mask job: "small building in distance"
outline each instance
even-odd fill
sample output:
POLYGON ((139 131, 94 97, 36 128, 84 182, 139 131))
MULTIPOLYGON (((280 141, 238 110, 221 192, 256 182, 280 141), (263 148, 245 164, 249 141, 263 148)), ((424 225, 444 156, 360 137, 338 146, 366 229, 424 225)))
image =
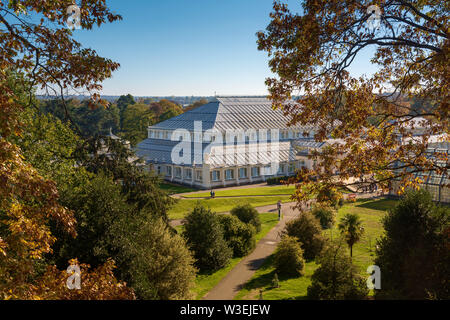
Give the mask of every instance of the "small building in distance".
POLYGON ((297 125, 288 127, 289 118, 279 109, 273 109, 271 101, 265 98, 224 97, 215 99, 214 101, 152 126, 148 127, 148 138, 137 145, 136 150, 137 155, 145 160, 148 166, 168 181, 191 186, 202 189, 207 189, 261 182, 270 177, 293 175, 301 167, 311 168, 313 164, 307 157, 307 149, 321 147, 313 142, 314 128, 297 125))

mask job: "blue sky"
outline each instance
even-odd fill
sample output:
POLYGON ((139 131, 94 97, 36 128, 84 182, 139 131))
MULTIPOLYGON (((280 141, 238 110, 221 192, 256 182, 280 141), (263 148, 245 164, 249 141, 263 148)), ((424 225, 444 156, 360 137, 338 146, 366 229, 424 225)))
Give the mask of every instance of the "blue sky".
MULTIPOLYGON (((130 1, 118 0, 107 0, 107 4, 113 11, 122 15, 124 20, 87 31, 83 30, 76 30, 73 36, 85 46, 93 48, 101 55, 113 59, 121 64, 121 68, 115 72, 112 78, 104 82, 103 95, 118 95, 130 93, 136 96, 168 96, 215 95, 259 95, 266 94, 265 78, 271 76, 266 53, 257 50, 256 37, 255 32, 265 29, 269 21, 269 14, 272 8, 272 0, 134 0, 130 1)), ((370 71, 370 65, 364 61, 353 68, 354 74, 370 71)), ((298 12, 300 5, 298 0, 290 0, 289 5, 298 12)))

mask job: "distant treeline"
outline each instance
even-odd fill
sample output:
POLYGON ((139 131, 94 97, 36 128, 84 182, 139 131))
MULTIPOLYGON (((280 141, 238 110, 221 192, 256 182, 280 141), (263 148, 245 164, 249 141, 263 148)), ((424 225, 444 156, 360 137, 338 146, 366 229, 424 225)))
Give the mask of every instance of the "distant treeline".
POLYGON ((92 104, 89 99, 81 100, 74 98, 67 100, 65 109, 61 100, 41 100, 40 104, 43 111, 54 115, 64 121, 70 121, 80 134, 86 137, 89 137, 109 134, 110 130, 116 135, 131 142, 132 146, 147 138, 147 127, 178 115, 182 113, 186 110, 190 110, 204 104, 208 103, 208 100, 204 99, 195 102, 184 109, 181 105, 173 101, 163 99, 156 101, 151 98, 143 98, 135 99, 132 95, 128 94, 119 97, 116 102, 110 103, 108 107, 99 106, 93 109, 92 104))
MULTIPOLYGON (((202 100, 212 101, 214 98, 214 96, 135 96, 136 103, 143 100, 149 101, 149 100, 153 101, 168 100, 183 106, 186 106, 202 100)), ((111 103, 116 103, 121 96, 102 95, 101 99, 105 100, 111 103)), ((66 99, 76 99, 81 101, 85 100, 90 99, 90 96, 82 95, 66 95, 66 99)), ((39 100, 52 100, 55 96, 38 95, 35 97, 39 100)))

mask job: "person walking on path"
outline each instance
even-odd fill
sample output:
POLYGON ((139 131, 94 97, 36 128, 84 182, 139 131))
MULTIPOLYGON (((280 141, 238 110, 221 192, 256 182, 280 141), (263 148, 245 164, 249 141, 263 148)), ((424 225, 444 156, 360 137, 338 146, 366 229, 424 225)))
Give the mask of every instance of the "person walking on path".
POLYGON ((277 203, 278 215, 278 219, 280 222, 281 218, 281 213, 282 203, 280 199, 277 203))

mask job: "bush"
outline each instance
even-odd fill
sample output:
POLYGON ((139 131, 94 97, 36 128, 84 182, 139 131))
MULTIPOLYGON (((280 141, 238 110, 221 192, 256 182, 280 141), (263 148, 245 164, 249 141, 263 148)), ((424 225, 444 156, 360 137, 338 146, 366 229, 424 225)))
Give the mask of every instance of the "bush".
POLYGON ((228 215, 220 215, 219 218, 224 231, 224 238, 228 245, 233 251, 233 257, 242 257, 246 255, 254 249, 256 243, 255 239, 255 235, 256 231, 253 225, 246 224, 239 220, 236 216, 228 215))
POLYGON ((292 178, 288 176, 284 176, 282 177, 273 177, 266 179, 266 183, 269 185, 280 185, 282 184, 290 178, 292 178))
POLYGON ((184 235, 187 240, 188 246, 193 250, 197 267, 202 271, 208 271, 212 272, 220 269, 227 265, 233 253, 232 249, 229 248, 224 238, 224 231, 218 215, 203 207, 204 206, 197 205, 191 213, 186 216, 185 223, 184 235))
POLYGON ((307 290, 307 296, 309 299, 322 300, 350 300, 365 299, 369 292, 367 288, 366 279, 360 276, 357 269, 352 263, 351 258, 347 255, 342 242, 335 244, 331 244, 325 248, 318 260, 320 266, 314 272, 311 278, 311 284, 307 290))
POLYGON ((259 218, 259 214, 258 211, 249 204, 245 204, 247 205, 243 205, 237 206, 231 210, 231 215, 235 216, 240 220, 245 223, 253 225, 255 228, 257 233, 261 231, 261 222, 259 218))
POLYGON ((309 212, 303 212, 299 217, 295 219, 288 222, 282 234, 297 238, 302 245, 301 246, 304 252, 304 258, 309 261, 314 259, 318 255, 322 249, 324 244, 324 239, 321 234, 322 229, 318 220, 309 212))
POLYGON ((397 299, 426 299, 430 298, 448 300, 450 296, 449 276, 450 270, 450 207, 438 207, 432 200, 430 194, 424 190, 408 191, 395 207, 389 211, 382 221, 385 230, 385 234, 378 243, 375 262, 382 270, 382 290, 376 292, 376 298, 397 299))
POLYGON ((320 203, 326 203, 335 208, 338 208, 339 202, 343 197, 342 193, 338 190, 335 188, 326 188, 320 190, 317 196, 317 201, 320 203))
POLYGON ((295 237, 284 236, 278 245, 274 254, 274 266, 276 270, 280 275, 293 276, 299 276, 303 275, 303 273, 305 262, 303 258, 303 250, 295 237))
POLYGON ((319 206, 315 206, 312 210, 312 214, 318 219, 323 230, 324 229, 328 229, 332 227, 335 221, 335 212, 331 207, 318 205, 319 206))
POLYGON ((117 245, 125 255, 120 255, 118 263, 121 267, 121 275, 134 290, 140 299, 150 300, 184 300, 193 298, 191 290, 195 284, 196 270, 194 266, 195 261, 187 247, 184 239, 179 235, 173 233, 161 219, 144 219, 140 222, 134 219, 129 223, 125 226, 126 221, 130 222, 126 217, 123 222, 115 227, 116 235, 124 233, 122 229, 127 229, 128 237, 118 237, 117 245))

